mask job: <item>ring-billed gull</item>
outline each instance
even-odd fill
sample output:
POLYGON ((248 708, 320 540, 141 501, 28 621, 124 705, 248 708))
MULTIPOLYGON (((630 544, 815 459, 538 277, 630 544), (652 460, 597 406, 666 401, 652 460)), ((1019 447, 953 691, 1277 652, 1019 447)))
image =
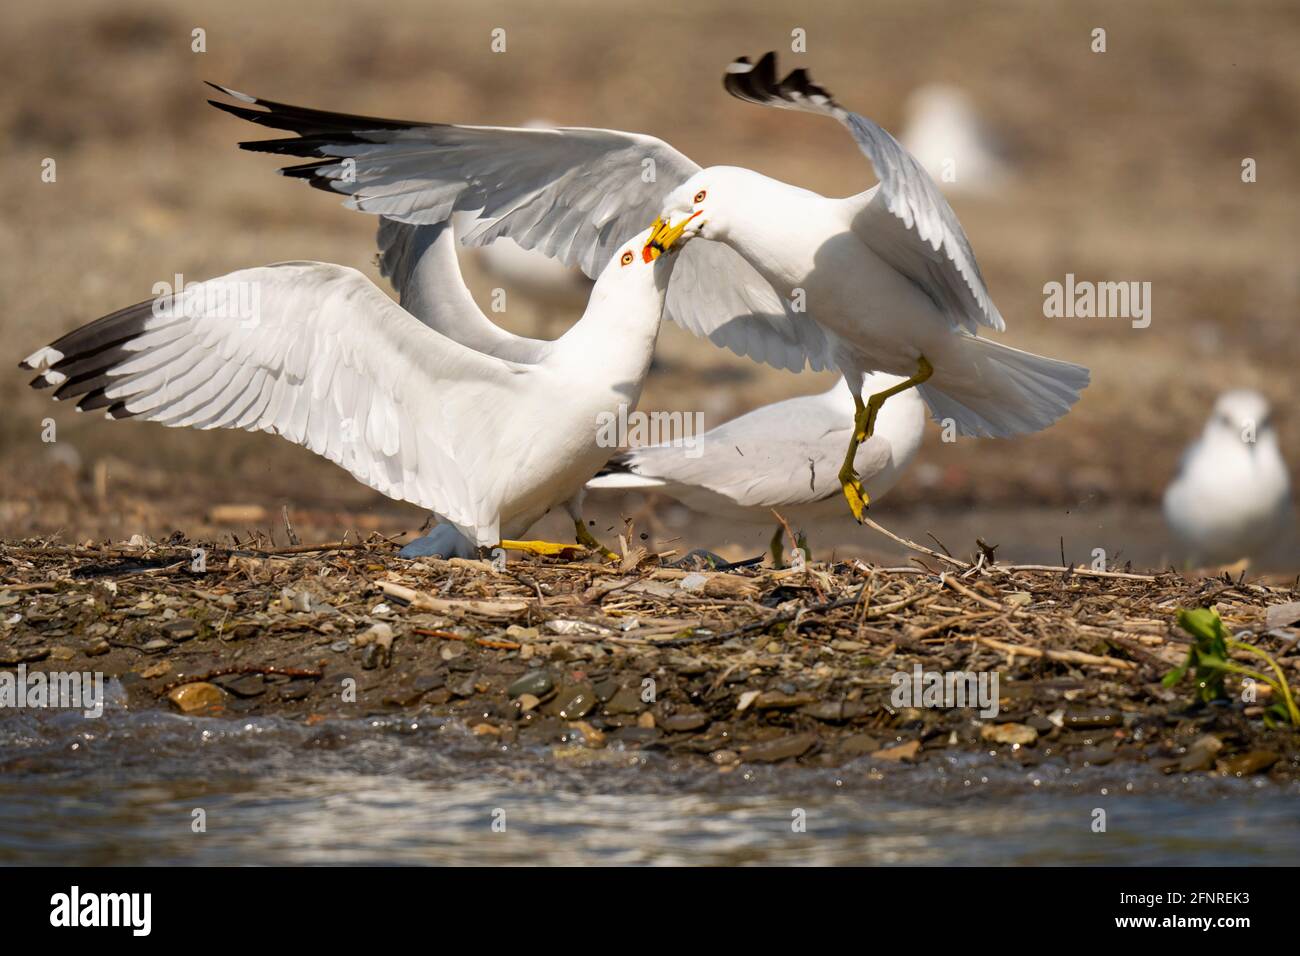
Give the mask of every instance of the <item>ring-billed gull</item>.
POLYGON ((998 344, 975 334, 980 326, 1002 332, 1005 322, 992 301, 962 227, 928 173, 881 126, 840 106, 800 68, 778 82, 773 53, 752 64, 742 57, 728 68, 724 82, 729 93, 753 103, 831 116, 848 128, 881 180, 866 192, 836 200, 737 167, 716 167, 696 173, 666 198, 646 256, 659 255, 659 247, 695 237, 722 242, 742 256, 775 292, 804 308, 793 321, 822 342, 822 360, 839 368, 858 396, 855 427, 839 476, 851 509, 859 521, 868 500, 853 467, 857 444, 870 436, 879 407, 898 391, 917 386, 936 420, 951 422, 960 435, 1002 437, 1044 429, 1067 412, 1088 382, 1087 369, 998 344), (909 376, 904 382, 861 400, 864 373, 874 370, 909 376))
POLYGON ((1219 397, 1199 439, 1185 451, 1177 474, 1163 496, 1163 510, 1167 523, 1191 561, 1212 564, 1264 557, 1276 545, 1292 538, 1295 520, 1287 467, 1281 455, 1268 401, 1255 390, 1241 389, 1225 392, 1219 397))
MULTIPOLYGON (((318 262, 292 262, 235 272, 123 309, 74 330, 19 363, 38 372, 33 387, 55 387, 55 399, 78 399, 78 410, 105 409, 109 418, 137 417, 175 427, 234 428, 278 434, 341 465, 359 480, 390 497, 424 506, 475 544, 555 554, 565 546, 512 540, 555 505, 573 497, 609 455, 599 442, 599 419, 636 404, 656 340, 672 262, 647 264, 639 253, 648 232, 614 250, 582 318, 535 363, 522 363, 485 353, 435 331, 438 320, 459 328, 485 320, 458 277, 424 305, 433 321, 422 323, 354 269, 318 262)), ((452 232, 438 238, 450 248, 452 232)))
MULTIPOLYGON (((639 447, 614 457, 604 473, 588 482, 587 488, 653 491, 666 494, 699 513, 748 522, 770 523, 774 510, 798 527, 842 512, 837 469, 854 422, 855 405, 849 387, 841 380, 824 393, 793 398, 763 406, 705 432, 693 448, 680 441, 639 447)), ((895 484, 920 447, 926 417, 923 403, 914 390, 904 392, 881 409, 873 436, 858 447, 854 464, 868 493, 876 501, 895 484)), ((867 377, 868 387, 883 391, 902 379, 877 372, 867 377)), ((778 524, 771 543, 774 564, 782 564, 781 528, 778 524)))

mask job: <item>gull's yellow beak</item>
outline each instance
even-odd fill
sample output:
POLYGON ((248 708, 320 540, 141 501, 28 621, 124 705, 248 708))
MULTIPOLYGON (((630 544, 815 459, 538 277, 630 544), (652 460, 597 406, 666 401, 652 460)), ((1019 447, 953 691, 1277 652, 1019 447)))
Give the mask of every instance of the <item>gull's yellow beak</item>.
POLYGON ((698 210, 676 225, 672 225, 660 218, 656 219, 651 227, 651 235, 643 249, 643 261, 649 263, 664 253, 673 250, 689 222, 701 214, 704 210, 698 210))

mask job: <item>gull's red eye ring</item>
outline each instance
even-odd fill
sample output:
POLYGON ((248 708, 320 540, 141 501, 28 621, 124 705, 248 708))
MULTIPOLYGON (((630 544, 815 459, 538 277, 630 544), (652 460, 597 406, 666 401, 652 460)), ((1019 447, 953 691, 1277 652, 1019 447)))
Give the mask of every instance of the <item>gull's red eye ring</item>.
POLYGON ((620 260, 622 266, 626 266, 632 262, 634 258, 632 251, 628 250, 623 253, 620 260))
POLYGON ((697 204, 703 202, 706 197, 706 190, 700 190, 695 196, 693 202, 697 204))

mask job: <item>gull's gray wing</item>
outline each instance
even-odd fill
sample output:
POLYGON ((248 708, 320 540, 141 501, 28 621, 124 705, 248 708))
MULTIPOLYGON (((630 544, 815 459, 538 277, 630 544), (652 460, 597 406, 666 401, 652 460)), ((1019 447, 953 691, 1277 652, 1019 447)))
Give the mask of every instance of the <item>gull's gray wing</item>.
MULTIPOLYGON (((459 211, 476 220, 460 241, 481 246, 503 235, 596 277, 619 244, 647 227, 658 215, 669 192, 701 168, 665 142, 647 135, 602 129, 477 127, 383 119, 302 108, 214 87, 248 106, 210 100, 212 106, 261 126, 292 132, 295 136, 240 143, 243 149, 303 157, 312 161, 281 170, 320 189, 348 196, 344 205, 418 228, 443 222, 459 211)), ((697 238, 683 248, 671 282, 666 314, 684 328, 740 355, 790 370, 826 368, 824 335, 812 324, 789 315, 788 305, 744 259, 724 245, 697 238)), ((409 237, 402 229, 381 227, 380 242, 405 243, 409 237)), ((524 362, 527 346, 516 341, 522 351, 511 355, 524 362)), ((401 262, 400 252, 393 252, 394 270, 401 262)), ((397 275, 393 282, 406 295, 397 275)))
MULTIPOLYGON (((838 473, 853 424, 852 395, 841 380, 829 392, 773 403, 726 422, 700 436, 698 448, 690 449, 681 442, 635 448, 614 458, 614 467, 642 477, 661 479, 667 483, 705 488, 746 507, 778 507, 819 501, 839 493, 838 473)), ((861 446, 854 463, 865 481, 881 471, 891 460, 891 444, 881 436, 875 436, 861 446)))
POLYGON ((667 194, 701 168, 669 145, 652 136, 603 129, 479 127, 382 119, 295 107, 218 87, 225 94, 263 110, 211 100, 211 105, 259 125, 292 132, 292 137, 240 143, 244 149, 310 158, 314 161, 281 170, 287 175, 303 178, 316 188, 347 195, 347 206, 415 225, 438 223, 457 211, 476 213, 477 226, 461 239, 470 246, 508 235, 524 248, 536 249, 596 278, 618 244, 647 227, 655 219, 667 194))
POLYGON ((947 315, 973 333, 979 324, 1001 332, 1006 326, 988 291, 970 244, 957 217, 927 171, 889 133, 868 118, 842 108, 825 89, 812 83, 804 69, 796 69, 778 82, 774 53, 767 53, 755 65, 742 57, 728 66, 723 86, 735 97, 762 105, 830 116, 845 126, 871 163, 880 183, 859 198, 866 202, 852 224, 854 233, 883 259, 918 284, 947 315))
POLYGON ((435 224, 418 226, 381 217, 377 236, 380 272, 398 290, 401 306, 430 328, 476 351, 521 364, 537 364, 551 351, 552 342, 514 335, 492 322, 478 307, 464 281, 455 247, 453 222, 449 219, 435 224))

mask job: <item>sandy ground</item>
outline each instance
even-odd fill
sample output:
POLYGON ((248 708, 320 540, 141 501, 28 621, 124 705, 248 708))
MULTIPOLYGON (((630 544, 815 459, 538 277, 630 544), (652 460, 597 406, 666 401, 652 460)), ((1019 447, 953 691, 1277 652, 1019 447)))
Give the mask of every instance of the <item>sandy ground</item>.
MULTIPOLYGON (((149 294, 154 283, 289 259, 318 259, 365 267, 373 277, 373 221, 274 173, 275 160, 235 149, 254 130, 205 106, 205 78, 285 101, 361 113, 473 123, 518 123, 539 115, 561 124, 625 127, 660 135, 703 164, 736 162, 832 195, 862 190, 871 180, 863 159, 835 123, 741 104, 720 90, 720 68, 734 56, 788 48, 792 28, 807 30, 808 54, 783 58, 805 66, 843 102, 897 131, 908 91, 931 79, 961 83, 1006 146, 1018 172, 1001 196, 954 200, 1009 329, 1004 341, 1090 365, 1094 381, 1075 411, 1049 432, 1015 441, 942 443, 935 428, 907 480, 880 505, 879 519, 919 537, 927 529, 967 552, 975 536, 1053 555, 1068 529, 1075 561, 1101 545, 1158 563, 1165 549, 1153 505, 1219 390, 1254 385, 1276 402, 1284 452, 1300 449, 1300 419, 1293 410, 1299 268, 1293 251, 1300 215, 1297 45, 1300 9, 1290 3, 818 3, 612 5, 394 2, 380 6, 326 3, 100 4, 74 1, 5 9, 0 51, 12 74, 0 92, 7 183, 0 197, 0 335, 13 361, 68 329, 149 294), (1065 277, 1152 282, 1153 322, 1143 330, 1116 319, 1045 319, 1042 286, 1065 277), (1073 521, 1080 512, 1110 515, 1104 535, 1073 521), (489 51, 490 30, 507 29, 507 53, 489 51), (1090 52, 1090 30, 1107 29, 1107 53, 1090 52), (1241 182, 1242 158, 1258 161, 1258 183, 1241 182), (191 52, 192 29, 206 30, 206 53, 191 52), (43 159, 57 161, 57 182, 41 182, 43 159)), ((360 487, 337 468, 268 435, 175 432, 144 423, 108 423, 51 405, 14 370, 0 378, 0 538, 59 533, 65 541, 184 531, 197 537, 280 527, 280 507, 288 506, 304 539, 335 539, 347 528, 390 533, 417 527, 424 516, 360 487), (41 442, 45 418, 57 424, 57 442, 41 442)), ((643 407, 703 410, 709 425, 774 398, 825 388, 829 378, 768 371, 667 327, 643 407)), ((732 555, 761 548, 769 531, 695 522, 662 507, 638 521, 661 541, 683 535, 732 555)), ((813 545, 870 551, 857 527, 822 528, 813 545)), ((504 322, 519 331, 538 328, 538 313, 517 295, 504 322)), ((641 503, 614 499, 597 512, 603 529, 641 503)), ((488 287, 470 268, 476 294, 488 287)))

